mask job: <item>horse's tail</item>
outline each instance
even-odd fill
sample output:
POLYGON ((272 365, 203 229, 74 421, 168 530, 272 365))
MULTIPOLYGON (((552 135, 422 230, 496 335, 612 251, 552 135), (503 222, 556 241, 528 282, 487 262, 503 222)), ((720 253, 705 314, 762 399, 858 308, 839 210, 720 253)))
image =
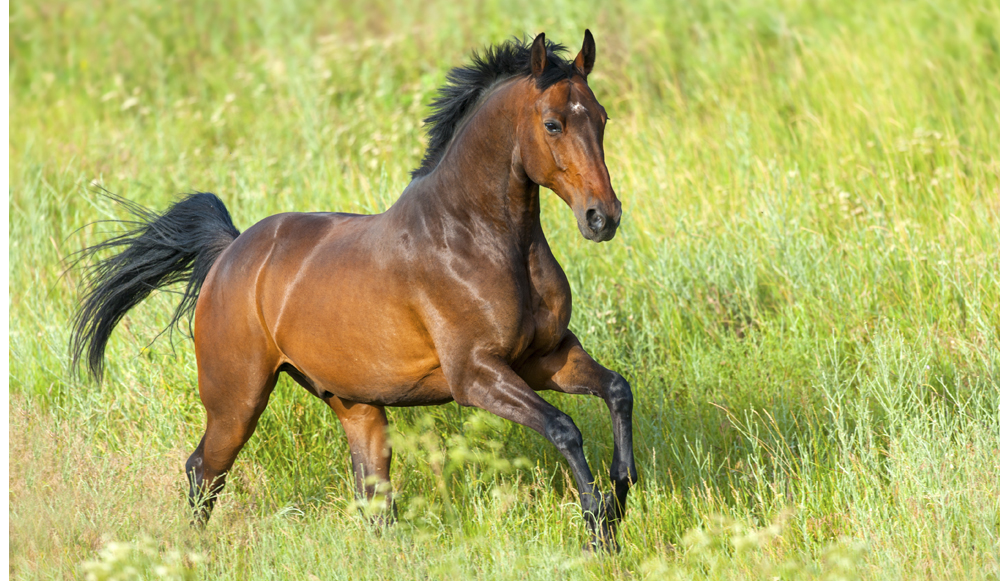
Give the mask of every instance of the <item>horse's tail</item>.
POLYGON ((180 302, 168 327, 173 329, 183 317, 193 314, 201 287, 216 259, 240 234, 223 202, 213 193, 194 193, 176 202, 165 212, 160 214, 112 194, 106 194, 136 218, 119 222, 131 228, 122 234, 79 251, 74 265, 110 248, 116 254, 87 266, 82 286, 83 294, 82 303, 76 315, 70 345, 73 369, 78 369, 81 361, 85 359, 90 373, 98 382, 102 379, 104 364, 103 356, 110 335, 125 313, 149 296, 153 290, 183 281, 187 283, 180 302))

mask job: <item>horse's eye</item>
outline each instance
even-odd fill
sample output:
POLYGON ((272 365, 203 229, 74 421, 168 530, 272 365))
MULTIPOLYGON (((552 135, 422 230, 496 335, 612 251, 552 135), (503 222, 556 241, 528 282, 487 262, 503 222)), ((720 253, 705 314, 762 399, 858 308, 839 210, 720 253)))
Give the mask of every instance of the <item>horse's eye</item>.
POLYGON ((552 134, 560 133, 562 130, 562 125, 558 121, 552 120, 544 121, 544 125, 547 131, 552 134))

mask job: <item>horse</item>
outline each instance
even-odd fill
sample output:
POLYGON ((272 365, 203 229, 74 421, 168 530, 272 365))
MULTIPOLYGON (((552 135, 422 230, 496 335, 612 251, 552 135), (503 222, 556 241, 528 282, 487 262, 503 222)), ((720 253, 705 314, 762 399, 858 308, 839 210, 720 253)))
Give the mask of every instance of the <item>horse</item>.
POLYGON ((86 269, 70 344, 74 370, 86 359, 88 373, 101 382, 105 348, 116 323, 155 289, 187 282, 170 326, 192 316, 199 393, 207 419, 204 435, 185 465, 194 520, 204 526, 235 459, 252 434, 282 371, 333 409, 347 435, 358 497, 393 511, 386 406, 436 406, 453 401, 487 411, 540 433, 564 456, 573 474, 592 547, 613 551, 630 487, 638 481, 632 441, 633 392, 623 376, 596 363, 569 328, 573 298, 566 275, 553 255, 540 223, 539 186, 547 187, 571 207, 583 238, 599 243, 614 238, 622 213, 605 161, 603 139, 608 116, 587 83, 597 54, 590 30, 573 62, 563 58, 566 48, 537 35, 531 43, 515 38, 473 54, 472 65, 451 69, 426 121, 430 145, 399 199, 382 214, 284 213, 267 217, 240 234, 222 200, 210 193, 191 193, 160 214, 115 196, 134 217, 127 232, 79 251, 92 262, 86 269), (599 396, 609 408, 614 442, 610 474, 614 493, 599 492, 583 451, 581 433, 570 417, 538 395, 543 390, 599 396), (117 252, 100 261, 95 253, 117 252))

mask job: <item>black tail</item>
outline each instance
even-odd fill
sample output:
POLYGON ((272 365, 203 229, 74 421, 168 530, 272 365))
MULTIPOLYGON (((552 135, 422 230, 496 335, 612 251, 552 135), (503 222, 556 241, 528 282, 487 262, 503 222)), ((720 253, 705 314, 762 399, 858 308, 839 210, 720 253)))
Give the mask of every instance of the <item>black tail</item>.
POLYGON ((110 335, 125 313, 149 296, 153 290, 184 281, 188 283, 168 328, 175 327, 181 319, 193 313, 201 287, 213 264, 219 256, 239 235, 223 202, 212 193, 194 193, 175 203, 164 214, 158 214, 135 203, 106 192, 109 198, 125 207, 136 219, 119 222, 132 228, 120 235, 80 251, 75 264, 105 250, 114 249, 120 252, 87 267, 82 285, 84 296, 75 320, 70 347, 73 368, 77 370, 84 357, 90 372, 99 382, 102 377, 104 365, 103 355, 110 335))

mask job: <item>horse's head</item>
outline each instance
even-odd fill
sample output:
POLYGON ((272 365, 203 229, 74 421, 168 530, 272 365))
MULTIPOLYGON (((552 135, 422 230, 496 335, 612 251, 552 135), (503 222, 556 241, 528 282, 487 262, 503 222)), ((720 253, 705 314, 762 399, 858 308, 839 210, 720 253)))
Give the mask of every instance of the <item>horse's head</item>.
MULTIPOLYGON (((614 238, 621 216, 621 205, 612 186, 604 158, 603 138, 608 116, 587 84, 587 77, 593 68, 596 52, 593 36, 587 29, 581 50, 575 59, 569 77, 546 88, 535 90, 533 104, 524 107, 518 126, 518 138, 521 161, 529 179, 552 190, 571 207, 576 217, 579 229, 585 238, 598 242, 614 238)), ((549 65, 543 33, 534 39, 531 51, 532 78, 539 80, 549 65)))

